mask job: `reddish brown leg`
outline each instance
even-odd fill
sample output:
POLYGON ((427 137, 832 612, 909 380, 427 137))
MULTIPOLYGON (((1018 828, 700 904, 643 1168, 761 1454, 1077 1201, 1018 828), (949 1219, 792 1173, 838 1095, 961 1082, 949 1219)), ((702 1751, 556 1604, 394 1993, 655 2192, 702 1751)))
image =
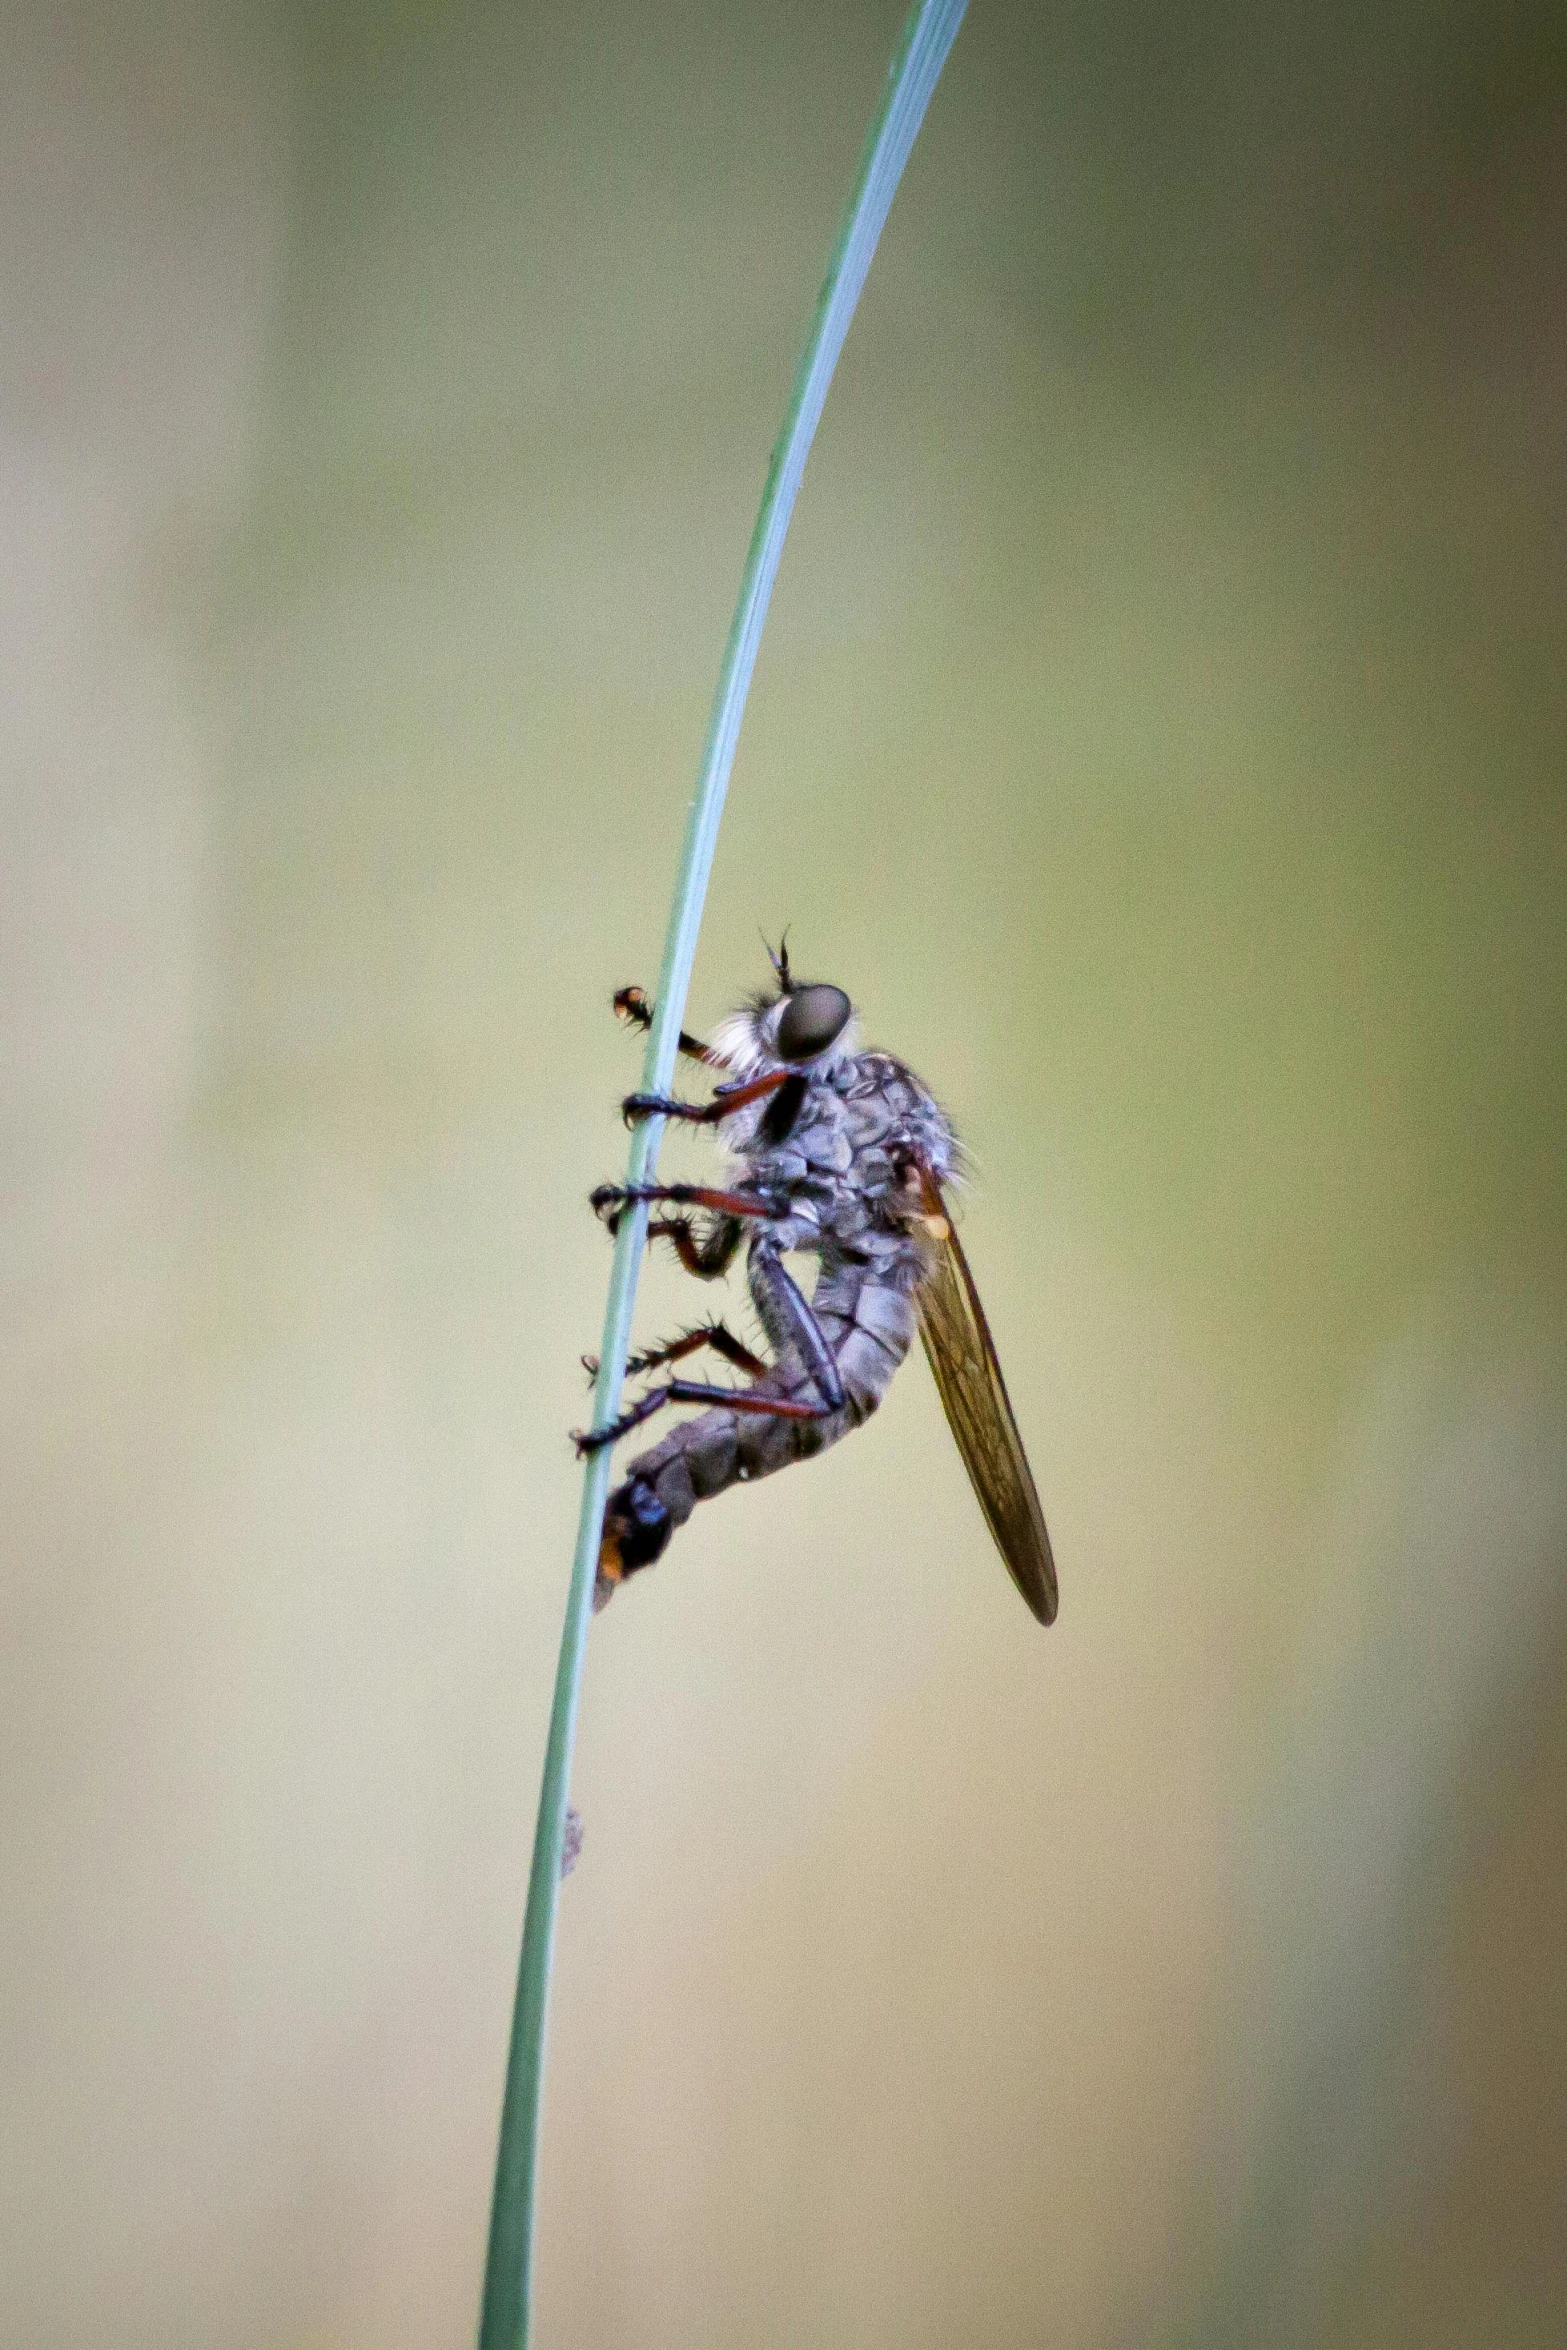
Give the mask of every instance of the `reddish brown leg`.
MULTIPOLYGON (((612 1000, 613 1009, 618 1016, 645 1031, 651 1027, 653 1012, 643 989, 633 985, 618 990, 612 1000)), ((687 1057, 713 1067, 721 1068, 729 1066, 711 1047, 682 1029, 679 1038, 679 1051, 687 1057)))
POLYGON ((834 1406, 810 1404, 742 1390, 736 1391, 703 1382, 675 1379, 639 1399, 614 1422, 600 1430, 573 1432, 573 1441, 580 1456, 614 1443, 670 1403, 713 1403, 742 1414, 806 1421, 833 1416, 834 1406))
POLYGON ((690 1220, 684 1216, 651 1221, 648 1233, 649 1242, 662 1238, 671 1242, 683 1267, 697 1278, 707 1280, 719 1278, 726 1272, 738 1249, 743 1233, 741 1222, 735 1218, 724 1218, 715 1223, 704 1238, 699 1238, 690 1220))
POLYGON ((736 1111, 776 1093, 798 1073, 782 1068, 747 1083, 721 1089, 712 1101, 704 1105, 686 1103, 675 1097, 642 1093, 629 1094, 622 1102, 622 1113, 627 1125, 656 1113, 693 1124, 716 1124, 736 1111))
POLYGON ((744 1194, 688 1184, 640 1184, 625 1186, 608 1184, 597 1187, 589 1199, 595 1213, 603 1218, 612 1234, 616 1230, 625 1207, 634 1202, 654 1202, 702 1208, 718 1216, 758 1220, 777 1219, 783 1212, 769 1202, 744 1194))

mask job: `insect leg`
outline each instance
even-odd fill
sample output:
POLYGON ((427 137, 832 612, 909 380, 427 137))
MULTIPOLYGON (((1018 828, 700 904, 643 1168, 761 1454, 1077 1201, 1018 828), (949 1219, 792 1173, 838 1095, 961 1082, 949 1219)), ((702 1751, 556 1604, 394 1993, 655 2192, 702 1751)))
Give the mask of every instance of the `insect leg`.
MULTIPOLYGON (((627 1359, 627 1375, 637 1376, 686 1358, 706 1345, 754 1378, 763 1377, 768 1367, 719 1321, 706 1323, 683 1332, 678 1338, 655 1346, 627 1359)), ((597 1378, 599 1362, 597 1357, 583 1356, 583 1366, 591 1380, 597 1378)))
POLYGON ((627 1374, 640 1375, 684 1359, 706 1347, 710 1347, 725 1360, 755 1379, 762 1378, 769 1367, 719 1320, 687 1330, 674 1340, 657 1345, 628 1359, 627 1374))
POLYGON ((769 1333, 794 1349, 829 1411, 840 1410, 847 1399, 831 1348, 810 1305, 770 1245, 759 1244, 753 1249, 749 1269, 753 1295, 769 1333))
MULTIPOLYGON (((653 1010, 641 988, 634 985, 618 989, 612 1000, 612 1007, 616 1015, 646 1032, 652 1026, 653 1010)), ((682 1029, 679 1038, 679 1052, 692 1059, 716 1067, 729 1066, 710 1046, 682 1029)))
POLYGON ((726 1272, 739 1246, 743 1227, 737 1218, 717 1218, 705 1236, 699 1239, 690 1218, 681 1217, 652 1219, 648 1232, 649 1240, 664 1238, 670 1241, 685 1269, 699 1279, 708 1280, 719 1278, 726 1272))
POLYGON ((780 1068, 748 1083, 723 1089, 707 1104, 690 1104, 673 1097, 647 1093, 633 1093, 624 1098, 621 1105, 623 1118, 629 1126, 650 1115, 659 1114, 695 1124, 716 1124, 736 1111, 775 1093, 791 1080, 792 1072, 780 1068))
POLYGON ((705 1345, 709 1346, 725 1360, 755 1379, 763 1378, 769 1366, 719 1321, 684 1334, 679 1340, 649 1350, 640 1357, 634 1357, 629 1367, 640 1373, 684 1357, 705 1345))
POLYGON ((677 1183, 672 1185, 646 1184, 598 1186, 590 1196, 590 1206, 605 1222, 613 1235, 626 1205, 636 1202, 668 1203, 705 1209, 724 1218, 777 1219, 783 1212, 769 1202, 747 1195, 708 1187, 677 1183))
POLYGON ((676 1378, 642 1397, 606 1428, 572 1434, 579 1457, 614 1443, 670 1403, 709 1403, 742 1414, 806 1421, 830 1417, 837 1406, 813 1404, 749 1390, 733 1390, 714 1384, 676 1378))
MULTIPOLYGON (((666 1239, 672 1244, 683 1267, 696 1278, 712 1281, 725 1275, 743 1238, 743 1224, 738 1216, 716 1213, 706 1231, 700 1234, 689 1215, 654 1218, 648 1228, 647 1240, 666 1239)), ((685 1334, 691 1344, 681 1346, 681 1353, 693 1351, 701 1343, 710 1343, 732 1363, 758 1377, 767 1367, 719 1324, 709 1326, 705 1332, 685 1334)), ((640 1361, 634 1358, 627 1368, 633 1371, 645 1370, 679 1358, 668 1350, 658 1349, 640 1361)), ((595 1194, 594 1201, 601 1214, 610 1197, 622 1196, 612 1187, 604 1187, 605 1197, 595 1194)), ((590 1378, 597 1379, 597 1357, 581 1357, 590 1378)), ((614 1230, 618 1221, 618 1209, 609 1227, 614 1230)))

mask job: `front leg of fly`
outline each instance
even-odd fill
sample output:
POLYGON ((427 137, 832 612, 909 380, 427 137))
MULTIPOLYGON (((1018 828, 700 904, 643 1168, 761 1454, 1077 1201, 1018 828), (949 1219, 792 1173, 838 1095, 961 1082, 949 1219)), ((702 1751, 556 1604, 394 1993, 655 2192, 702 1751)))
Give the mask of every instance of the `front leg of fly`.
POLYGON ((712 1101, 705 1104, 692 1104, 672 1096, 639 1092, 625 1096, 621 1106, 624 1120, 629 1126, 654 1115, 698 1125, 716 1125, 757 1103, 774 1097, 775 1104, 788 1096, 790 1087, 803 1088, 803 1080, 781 1069, 749 1082, 721 1088, 712 1101))

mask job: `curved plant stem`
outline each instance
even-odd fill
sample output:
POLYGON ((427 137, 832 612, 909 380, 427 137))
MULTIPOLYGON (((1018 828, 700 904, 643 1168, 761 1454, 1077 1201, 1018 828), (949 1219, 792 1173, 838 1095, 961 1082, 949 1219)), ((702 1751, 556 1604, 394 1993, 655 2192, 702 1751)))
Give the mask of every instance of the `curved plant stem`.
MULTIPOLYGON (((966 0, 919 0, 903 29, 864 152, 858 183, 823 286, 782 431, 775 445, 721 670, 674 896, 642 1081, 643 1091, 669 1091, 717 832, 760 636, 796 495, 832 375, 905 163, 964 12, 966 0)), ((480 2332, 480 2350, 524 2350, 529 2340, 538 2149, 549 1975, 582 1666, 609 1475, 609 1450, 589 1455, 545 1760, 501 2124, 480 2332)), ((648 1214, 639 1204, 621 1221, 610 1279, 592 1424, 604 1427, 617 1413, 648 1214)), ((640 1124, 631 1147, 628 1182, 645 1182, 653 1176, 663 1120, 640 1124)))

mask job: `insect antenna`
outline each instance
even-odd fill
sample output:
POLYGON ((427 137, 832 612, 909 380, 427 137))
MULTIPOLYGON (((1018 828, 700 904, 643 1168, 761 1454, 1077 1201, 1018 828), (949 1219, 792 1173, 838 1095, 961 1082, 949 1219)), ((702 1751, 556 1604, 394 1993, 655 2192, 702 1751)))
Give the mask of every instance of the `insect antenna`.
POLYGON ((779 948, 776 955, 763 934, 763 943, 776 976, 781 994, 789 994, 793 988, 787 945, 788 930, 786 926, 780 940, 779 948))

